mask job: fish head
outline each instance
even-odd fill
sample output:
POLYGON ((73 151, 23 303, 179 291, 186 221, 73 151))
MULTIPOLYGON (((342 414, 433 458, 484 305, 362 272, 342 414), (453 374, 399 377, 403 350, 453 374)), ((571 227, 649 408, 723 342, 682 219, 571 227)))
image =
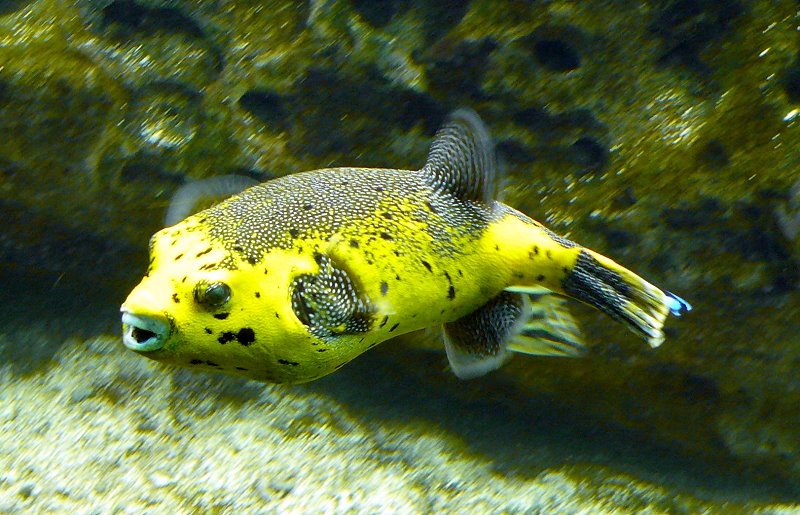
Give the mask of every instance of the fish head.
POLYGON ((326 374, 335 353, 326 356, 318 350, 329 346, 323 339, 312 334, 292 309, 291 290, 296 277, 313 272, 317 266, 313 258, 293 252, 274 252, 258 260, 248 259, 211 235, 200 213, 156 233, 150 241, 150 265, 144 278, 131 292, 121 307, 123 342, 127 348, 154 360, 180 366, 206 370, 214 370, 270 382, 303 382, 326 374))

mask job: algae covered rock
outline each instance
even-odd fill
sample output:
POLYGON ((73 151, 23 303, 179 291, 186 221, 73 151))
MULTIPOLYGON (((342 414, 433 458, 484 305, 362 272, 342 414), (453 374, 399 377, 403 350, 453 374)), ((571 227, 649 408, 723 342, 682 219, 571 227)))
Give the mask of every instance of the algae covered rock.
MULTIPOLYGON (((515 398, 540 397, 636 433, 639 437, 723 462, 735 461, 800 484, 800 387, 796 373, 800 358, 800 259, 798 171, 800 164, 800 42, 796 39, 797 5, 792 1, 524 2, 513 0, 439 2, 354 0, 255 2, 41 0, 34 2, 4 2, 0 8, 0 125, 0 204, 12 223, 0 226, 0 250, 4 273, 48 273, 80 286, 88 274, 101 274, 118 285, 132 282, 146 263, 146 241, 160 226, 170 194, 186 180, 240 172, 260 179, 334 165, 417 167, 423 163, 430 137, 446 113, 461 104, 477 108, 493 131, 506 178, 503 199, 559 231, 602 252, 693 302, 695 312, 671 326, 666 345, 652 351, 594 314, 575 308, 593 351, 575 362, 517 358, 500 373, 503 395, 515 398)), ((397 364, 435 387, 449 387, 439 354, 391 352, 397 364)), ((463 388, 463 395, 481 397, 481 380, 463 388)))

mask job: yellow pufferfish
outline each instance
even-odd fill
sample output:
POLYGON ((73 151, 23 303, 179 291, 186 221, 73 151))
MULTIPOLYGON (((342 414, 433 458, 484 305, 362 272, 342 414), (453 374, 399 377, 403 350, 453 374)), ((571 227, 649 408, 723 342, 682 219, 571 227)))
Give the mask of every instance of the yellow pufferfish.
POLYGON ((499 367, 512 351, 545 355, 577 355, 583 349, 573 330, 558 330, 556 319, 549 326, 536 300, 544 290, 576 299, 607 313, 656 347, 664 341, 663 323, 670 311, 676 316, 692 308, 685 301, 656 287, 610 259, 551 232, 541 224, 495 199, 496 165, 493 144, 486 128, 474 110, 460 109, 451 114, 434 139, 425 167, 417 171, 389 169, 335 168, 292 174, 256 185, 155 234, 150 242, 150 266, 142 282, 131 292, 121 309, 124 345, 149 358, 177 365, 217 371, 275 383, 302 383, 325 376, 381 342, 420 329, 441 327, 450 367, 459 378, 476 377, 499 367))

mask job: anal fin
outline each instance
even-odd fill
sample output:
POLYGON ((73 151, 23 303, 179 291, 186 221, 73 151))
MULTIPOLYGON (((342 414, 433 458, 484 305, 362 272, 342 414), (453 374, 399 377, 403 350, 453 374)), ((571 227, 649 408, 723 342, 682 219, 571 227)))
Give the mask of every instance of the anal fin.
POLYGON ((476 310, 462 318, 444 325, 444 342, 450 366, 457 377, 464 379, 477 377, 500 367, 510 356, 510 351, 528 354, 552 356, 580 356, 584 349, 577 326, 560 300, 551 295, 538 293, 529 300, 529 295, 504 291, 476 310))
POLYGON ((527 320, 519 326, 519 331, 512 334, 506 346, 508 350, 524 354, 548 356, 575 357, 581 356, 586 352, 580 330, 576 322, 566 306, 566 300, 555 295, 548 293, 532 295, 525 302, 528 315, 527 320))

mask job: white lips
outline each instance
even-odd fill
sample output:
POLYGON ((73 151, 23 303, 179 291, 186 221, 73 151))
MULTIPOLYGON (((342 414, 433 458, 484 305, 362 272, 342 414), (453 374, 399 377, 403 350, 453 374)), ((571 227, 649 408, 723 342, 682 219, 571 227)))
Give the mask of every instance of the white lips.
POLYGON ((142 352, 157 350, 163 347, 169 333, 169 327, 164 321, 148 316, 136 315, 122 309, 122 315, 121 319, 123 331, 123 342, 125 346, 132 350, 142 352))

